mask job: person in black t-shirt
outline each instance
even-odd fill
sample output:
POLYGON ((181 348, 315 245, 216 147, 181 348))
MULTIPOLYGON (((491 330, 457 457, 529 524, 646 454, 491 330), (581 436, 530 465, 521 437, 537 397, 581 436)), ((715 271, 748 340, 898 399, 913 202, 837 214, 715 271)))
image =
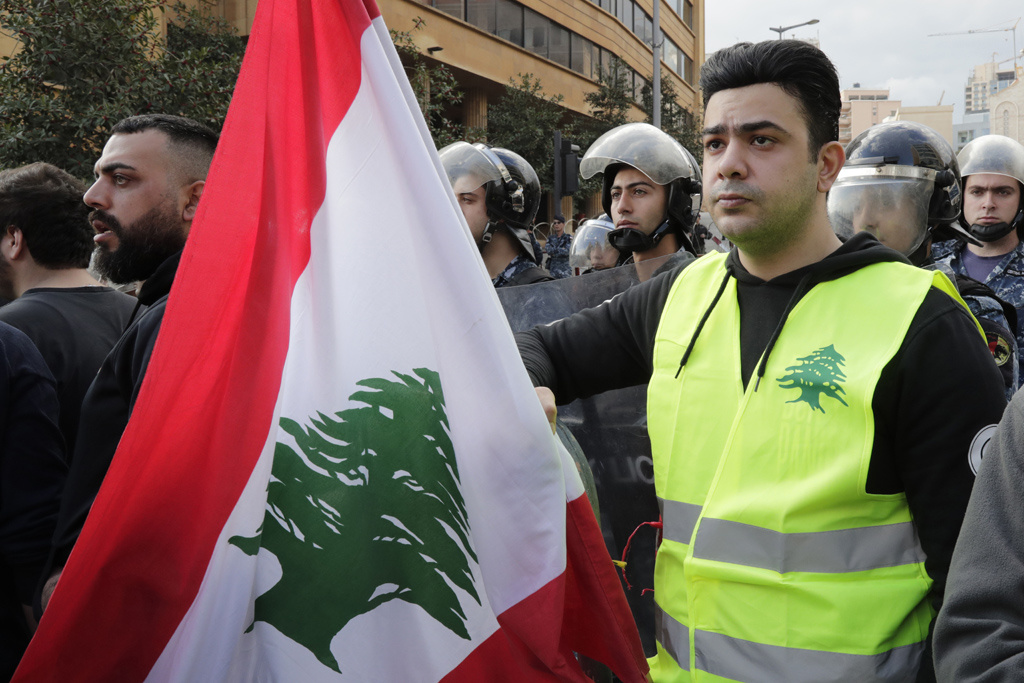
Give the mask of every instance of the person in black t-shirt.
POLYGON ((0 226, 4 226, 0 239, 0 295, 15 301, 0 309, 0 319, 25 333, 39 350, 56 381, 60 408, 60 427, 69 455, 76 437, 82 401, 102 362, 124 330, 136 304, 133 298, 100 284, 87 270, 94 246, 92 229, 87 220, 89 208, 81 201, 86 188, 80 181, 50 164, 35 163, 19 168, 0 172, 0 226))

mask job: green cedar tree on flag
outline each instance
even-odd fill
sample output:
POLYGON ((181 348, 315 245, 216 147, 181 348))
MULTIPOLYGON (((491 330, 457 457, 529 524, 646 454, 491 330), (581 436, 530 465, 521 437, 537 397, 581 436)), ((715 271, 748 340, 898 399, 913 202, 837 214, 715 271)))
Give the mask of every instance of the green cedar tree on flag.
POLYGON ((15 681, 584 681, 574 652, 605 662, 625 681, 642 681, 647 669, 629 612, 574 465, 553 439, 386 30, 372 0, 261 0, 235 96, 132 419, 15 681))

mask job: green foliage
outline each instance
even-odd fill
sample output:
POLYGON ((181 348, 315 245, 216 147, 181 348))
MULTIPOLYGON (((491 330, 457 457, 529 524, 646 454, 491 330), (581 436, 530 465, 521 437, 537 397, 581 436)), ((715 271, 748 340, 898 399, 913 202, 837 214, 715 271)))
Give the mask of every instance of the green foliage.
MULTIPOLYGON (((702 164, 703 156, 703 148, 702 139, 697 128, 696 119, 690 111, 681 105, 678 100, 678 95, 671 79, 663 77, 661 81, 661 129, 679 142, 694 155, 698 162, 702 164)), ((645 82, 641 94, 643 108, 647 114, 645 121, 649 123, 653 123, 653 87, 651 83, 645 82)))
POLYGON ((786 368, 788 374, 776 380, 782 389, 800 389, 801 395, 787 403, 794 403, 800 401, 808 403, 812 410, 824 411, 820 404, 820 398, 822 394, 838 400, 844 406, 848 405, 839 394, 846 394, 840 383, 847 379, 841 368, 845 363, 845 358, 833 347, 833 344, 815 351, 810 355, 798 359, 800 365, 790 366, 786 368))
MULTIPOLYGON (((634 96, 630 70, 619 58, 613 57, 610 64, 601 70, 598 81, 598 89, 585 95, 585 99, 591 111, 591 117, 580 129, 580 145, 582 154, 599 137, 608 131, 629 121, 627 114, 634 104, 634 96)), ((580 190, 577 196, 584 197, 601 191, 602 183, 602 176, 596 176, 588 180, 580 178, 580 190)))
POLYGON ((520 74, 507 84, 505 95, 488 109, 488 141, 493 145, 507 148, 521 155, 533 166, 539 177, 542 188, 549 192, 553 191, 554 132, 561 129, 564 139, 575 140, 577 129, 575 122, 567 121, 566 110, 561 106, 564 98, 561 94, 545 96, 539 79, 530 74, 520 74))
POLYGON ((413 20, 414 26, 412 31, 399 31, 391 28, 390 34, 404 65, 417 101, 426 121, 435 144, 439 149, 456 141, 481 137, 479 133, 468 129, 464 126, 451 120, 445 113, 448 107, 462 102, 464 94, 459 88, 454 74, 444 64, 430 65, 422 56, 413 39, 413 32, 421 30, 425 23, 422 18, 417 17, 413 20))
POLYGON ((456 587, 480 603, 469 561, 478 561, 471 543, 468 515, 461 492, 458 465, 451 440, 439 375, 429 369, 417 369, 414 376, 394 373, 398 380, 370 379, 357 383, 366 389, 353 393, 349 399, 362 405, 328 416, 320 412, 305 426, 283 417, 280 427, 293 438, 295 447, 279 441, 275 452, 264 520, 256 537, 234 536, 228 541, 249 555, 256 555, 261 547, 275 555, 281 564, 282 579, 256 599, 254 621, 264 621, 311 651, 323 664, 338 672, 341 668, 330 651, 331 640, 350 620, 394 599, 417 605, 458 636, 470 639, 456 587))
POLYGON ((112 127, 120 118, 143 113, 167 113, 191 117, 219 131, 226 114, 245 48, 229 24, 210 15, 215 0, 202 0, 199 8, 190 8, 178 1, 165 6, 158 0, 0 0, 0 29, 20 41, 20 49, 0 64, 0 89, 5 94, 0 104, 0 167, 13 167, 44 160, 83 178, 88 178, 112 127), (168 41, 162 40, 158 19, 166 10, 169 20, 168 41))

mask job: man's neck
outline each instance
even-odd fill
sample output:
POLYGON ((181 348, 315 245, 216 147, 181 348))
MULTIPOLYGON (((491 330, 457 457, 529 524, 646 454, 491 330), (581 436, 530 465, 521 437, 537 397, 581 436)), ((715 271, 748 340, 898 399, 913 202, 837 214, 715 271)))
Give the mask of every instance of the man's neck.
POLYGON ((992 257, 1004 255, 1015 249, 1020 241, 1015 230, 1011 232, 998 240, 991 242, 984 242, 979 246, 972 244, 968 244, 968 249, 974 254, 981 257, 992 257))
POLYGON ((779 250, 771 253, 750 254, 737 245, 738 255, 744 268, 752 275, 766 281, 823 260, 843 245, 826 220, 814 222, 796 238, 779 250))
POLYGON ((29 290, 39 288, 72 288, 94 286, 100 286, 99 282, 89 274, 86 269, 75 268, 58 270, 52 270, 40 268, 36 268, 21 274, 15 285, 15 293, 19 297, 29 290))
POLYGON ((483 245, 481 252, 489 277, 494 278, 504 271, 515 257, 521 253, 521 248, 518 241, 505 230, 498 230, 493 235, 491 241, 483 245))

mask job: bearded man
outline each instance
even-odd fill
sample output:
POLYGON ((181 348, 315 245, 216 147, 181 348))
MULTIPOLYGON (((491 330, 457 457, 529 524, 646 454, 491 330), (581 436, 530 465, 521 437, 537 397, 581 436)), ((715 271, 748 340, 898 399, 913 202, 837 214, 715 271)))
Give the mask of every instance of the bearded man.
POLYGON ((89 217, 97 247, 94 267, 104 279, 117 284, 142 282, 137 291, 138 305, 125 332, 105 359, 82 404, 80 425, 52 548, 37 609, 45 608, 112 460, 137 398, 158 334, 176 269, 201 197, 218 138, 214 132, 192 120, 175 116, 156 114, 131 117, 117 123, 94 168, 96 180, 82 198, 92 210, 89 217))

